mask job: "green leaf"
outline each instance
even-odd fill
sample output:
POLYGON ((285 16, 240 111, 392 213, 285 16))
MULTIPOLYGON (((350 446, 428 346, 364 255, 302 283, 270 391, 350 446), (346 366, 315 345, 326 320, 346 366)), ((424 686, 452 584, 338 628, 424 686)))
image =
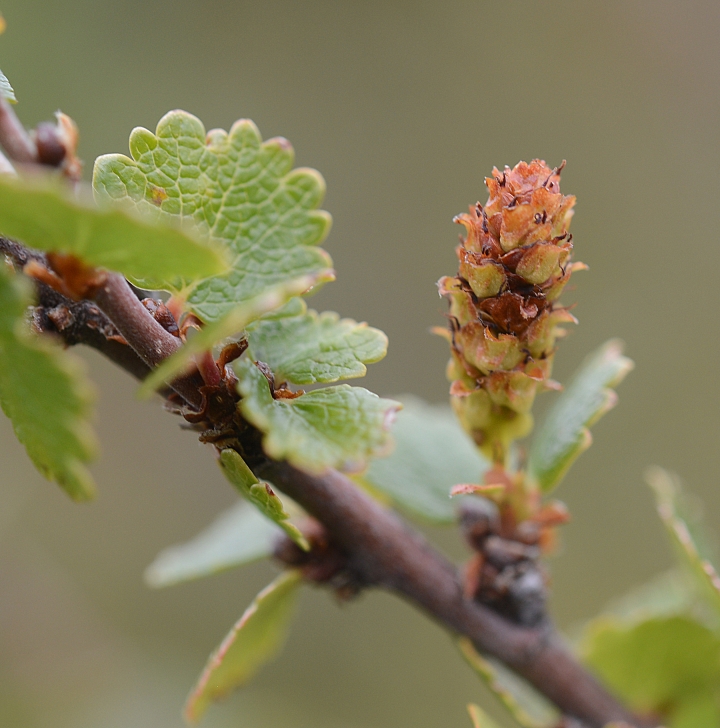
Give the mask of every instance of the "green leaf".
POLYGON ((220 467, 228 481, 238 489, 242 495, 258 508, 263 515, 280 526, 291 539, 301 548, 306 551, 311 548, 299 529, 288 521, 290 515, 286 512, 280 499, 274 492, 268 483, 259 481, 238 453, 230 449, 220 451, 219 458, 220 467))
POLYGON ((668 472, 658 467, 647 469, 646 478, 655 494, 658 512, 672 543, 679 562, 692 578, 696 594, 713 611, 716 622, 720 617, 720 577, 709 558, 703 543, 708 538, 703 536, 700 515, 692 515, 692 510, 683 492, 679 480, 668 472))
MULTIPOLYGON (((138 396, 142 398, 148 397, 165 382, 169 382, 187 368, 196 354, 210 350, 220 341, 243 330, 250 323, 264 314, 278 309, 290 299, 295 300, 294 296, 307 290, 312 284, 312 278, 305 276, 267 289, 257 296, 232 309, 220 319, 205 326, 193 336, 174 354, 163 362, 143 383, 138 391, 138 396)), ((289 350, 295 342, 285 342, 289 350)))
POLYGON ((694 702, 702 696, 712 699, 720 682, 720 637, 688 616, 671 616, 651 619, 629 626, 611 618, 600 618, 593 623, 586 636, 583 651, 587 662, 614 691, 637 712, 658 712, 672 718, 686 709, 688 701, 694 702))
POLYGON ((686 696, 673 712, 670 728, 697 728, 701 727, 715 728, 720 725, 720 703, 716 694, 710 691, 704 690, 698 694, 686 696))
POLYGON ((274 311, 269 312, 263 316, 263 319, 271 320, 285 317, 298 316, 305 313, 307 309, 305 302, 300 298, 296 297, 290 299, 286 304, 274 311))
POLYGON ((300 573, 293 571, 284 573, 259 594, 210 658, 186 704, 184 714, 188 722, 195 723, 200 719, 211 702, 216 701, 247 682, 266 663, 275 657, 283 645, 301 581, 300 573))
POLYGON ((90 423, 93 395, 82 363, 49 340, 41 339, 29 331, 24 317, 31 300, 30 288, 26 281, 9 273, 0 264, 0 406, 12 422, 16 434, 36 467, 44 477, 57 482, 74 500, 81 501, 92 497, 95 489, 92 477, 84 464, 95 456, 97 445, 90 423))
POLYGON ((126 202, 159 215, 190 220, 226 246, 233 260, 232 272, 202 281, 182 293, 190 310, 205 322, 216 321, 234 307, 258 295, 268 288, 302 276, 311 276, 317 285, 334 278, 329 256, 318 247, 329 231, 330 215, 317 209, 325 193, 324 180, 315 170, 293 169, 294 153, 287 139, 275 138, 263 142, 255 125, 249 120, 236 121, 229 133, 216 129, 207 133, 199 119, 183 111, 172 111, 161 119, 154 134, 143 128, 134 129, 129 140, 132 158, 117 154, 103 155, 96 160, 92 184, 98 196, 126 202))
POLYGON ((14 90, 6 76, 0 71, 0 97, 4 98, 12 103, 17 103, 17 98, 16 98, 14 90))
POLYGON ((468 704, 468 711, 473 723, 473 728, 499 728, 497 723, 490 718, 480 707, 474 704, 468 704))
POLYGON ((365 364, 379 361, 385 356, 387 348, 387 338, 384 333, 363 323, 359 324, 350 319, 341 319, 334 311, 320 314, 312 310, 301 315, 271 319, 262 319, 251 326, 248 332, 249 345, 252 358, 268 364, 278 382, 286 381, 298 385, 305 385, 319 382, 324 383, 364 376, 366 372, 365 364))
POLYGON ((585 361, 569 385, 556 401, 542 427, 533 440, 528 463, 529 479, 546 494, 558 485, 576 458, 591 445, 592 438, 588 428, 615 405, 617 397, 611 387, 617 386, 634 365, 630 360, 623 356, 621 342, 613 339, 602 346, 585 361))
POLYGON ((524 728, 550 728, 558 724, 559 713, 549 702, 526 683, 505 668, 498 662, 482 656, 477 652, 468 638, 462 638, 457 642, 462 655, 491 691, 495 694, 517 723, 524 728))
POLYGON ((264 433, 263 448, 269 456, 278 460, 286 459, 292 464, 311 473, 319 473, 331 467, 347 470, 358 470, 363 468, 369 458, 381 455, 389 449, 392 443, 388 430, 399 403, 383 399, 363 388, 343 385, 314 390, 292 399, 274 399, 267 380, 252 361, 243 357, 234 366, 239 379, 239 390, 243 398, 239 405, 244 416, 264 433))
POLYGON ((173 224, 156 221, 118 209, 100 209, 91 202, 85 205, 49 179, 20 179, 4 175, 0 179, 0 231, 5 235, 20 240, 32 248, 75 255, 89 265, 111 269, 136 280, 148 276, 159 284, 168 283, 179 276, 190 281, 227 270, 224 250, 173 224))
POLYGON ((456 520, 458 501, 450 498, 450 488, 459 483, 482 482, 483 475, 491 467, 491 463, 483 457, 460 425, 449 407, 428 405, 418 398, 402 396, 403 409, 398 413, 393 429, 395 448, 390 456, 372 461, 367 471, 357 478, 372 489, 387 495, 397 505, 416 515, 434 522, 451 523, 456 520))
POLYGON ((207 528, 190 541, 167 548, 160 553, 145 572, 145 580, 152 588, 164 587, 199 578, 264 558, 272 555, 275 542, 283 532, 276 524, 243 499, 225 511, 207 528))

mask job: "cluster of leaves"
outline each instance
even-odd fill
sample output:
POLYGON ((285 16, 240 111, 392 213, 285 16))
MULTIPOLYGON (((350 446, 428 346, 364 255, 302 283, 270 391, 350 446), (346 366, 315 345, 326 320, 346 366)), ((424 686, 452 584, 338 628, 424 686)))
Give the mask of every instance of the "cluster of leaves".
POLYGON ((381 331, 329 314, 317 315, 295 297, 334 278, 329 256, 318 246, 330 230, 330 214, 317 209, 324 195, 324 181, 314 169, 293 169, 294 151, 282 137, 264 141, 250 120, 239 120, 229 131, 213 130, 207 133, 199 120, 186 112, 174 111, 164 116, 154 132, 136 128, 130 136, 131 156, 105 155, 96 160, 92 185, 98 200, 115 202, 160 221, 167 219, 189 223, 229 253, 230 270, 192 282, 181 276, 170 282, 135 275, 135 282, 147 288, 167 288, 176 303, 206 324, 200 343, 183 351, 147 385, 171 377, 200 346, 207 350, 231 333, 246 332, 250 350, 236 365, 243 416, 265 433, 264 449, 270 455, 315 472, 331 467, 362 468, 368 458, 386 450, 390 443, 386 428, 396 405, 360 387, 339 386, 322 388, 291 398, 275 398, 255 361, 262 361, 271 370, 275 382, 295 386, 333 382, 364 375, 365 365, 383 358, 388 341, 381 331))
MULTIPOLYGON (((0 310, 0 327, 5 333, 0 351, 4 364, 0 387, 0 402, 32 460, 44 476, 59 483, 75 501, 91 498, 95 488, 89 472, 83 465, 91 460, 96 450, 90 424, 90 397, 86 377, 80 362, 49 339, 41 339, 31 331, 26 315, 32 300, 31 290, 26 280, 14 274, 10 264, 0 267, 0 285, 3 291, 3 304, 0 310)), ((39 250, 73 254, 90 265, 109 267, 129 275, 147 265, 158 278, 174 276, 179 269, 186 275, 206 275, 224 269, 221 251, 179 229, 155 224, 118 210, 100 209, 93 204, 72 198, 52 180, 19 180, 3 175, 0 179, 0 232, 39 250)))
MULTIPOLYGON (((37 250, 74 256, 85 266, 119 272, 139 286, 172 294, 173 310, 196 316, 203 328, 149 378, 142 391, 148 393, 230 338, 246 340, 248 349, 234 365, 242 415, 263 433, 265 453, 315 473, 330 467, 361 471, 371 457, 386 452, 390 445, 388 429, 399 403, 381 399, 365 389, 344 384, 305 391, 289 388, 328 383, 364 376, 366 365, 384 357, 388 341, 381 331, 334 314, 309 311, 300 296, 334 277, 329 256, 318 246, 330 228, 330 215, 317 208, 324 194, 324 182, 315 170, 293 168, 293 149, 285 139, 262 140, 252 121, 238 121, 228 133, 216 129, 206 134, 200 120, 179 110, 165 115, 154 133, 140 128, 131 133, 131 157, 107 154, 96 161, 93 178, 94 202, 79 189, 72 194, 54 179, 0 177, 0 232, 37 250), (275 398, 274 383, 292 395, 275 398)), ((86 465, 95 453, 88 387, 79 363, 53 341, 35 334, 26 315, 32 303, 31 285, 8 264, 0 267, 0 402, 37 468, 79 501, 91 497, 95 488, 86 465)), ((259 481, 235 450, 220 450, 219 467, 248 504, 225 517, 224 522, 192 545, 166 553, 148 573, 155 585, 179 580, 268 554, 278 532, 287 534, 303 549, 309 546, 270 485, 259 481)), ((261 594, 213 659, 188 704, 187 717, 197 719, 210 699, 252 675, 263 654, 276 650, 299 578, 287 576, 261 594)))
MULTIPOLYGON (((330 259, 318 246, 330 227, 329 214, 316 209, 324 192, 323 180, 315 170, 293 169, 293 149, 285 139, 262 140, 252 121, 238 121, 228 133, 216 129, 207 134, 197 118, 178 110, 163 117, 155 133, 136 128, 131 137, 132 158, 110 154, 96 160, 93 183, 97 204, 71 195, 50 181, 0 179, 0 231, 36 249, 74 255, 86 265, 118 271, 139 285, 171 291, 177 309, 193 314, 207 326, 149 384, 156 385, 187 364, 195 353, 209 350, 229 335, 247 336, 251 349, 237 365, 244 416, 266 433, 265 447, 269 454, 317 472, 331 466, 361 468, 369 457, 389 448, 388 423, 396 405, 361 388, 342 386, 318 389, 289 399, 274 399, 267 380, 253 362, 262 360, 272 371, 276 382, 297 385, 325 383, 364 375, 366 364, 384 357, 387 341, 381 331, 333 315, 310 312, 297 296, 333 278, 330 259)), ((73 497, 86 498, 92 493, 89 477, 70 483, 65 472, 45 464, 42 472, 66 486, 73 497)), ((14 330, 18 319, 17 308, 5 307, 6 328, 14 330)), ((71 407, 54 409, 59 418, 71 417, 80 405, 76 402, 71 407)), ((40 438, 36 448, 54 448, 49 432, 47 438, 40 438)), ((68 448, 88 460, 89 448, 68 448)), ((17 424, 19 414, 8 404, 5 409, 17 424)), ((3 402, 13 394, 3 387, 3 402)))

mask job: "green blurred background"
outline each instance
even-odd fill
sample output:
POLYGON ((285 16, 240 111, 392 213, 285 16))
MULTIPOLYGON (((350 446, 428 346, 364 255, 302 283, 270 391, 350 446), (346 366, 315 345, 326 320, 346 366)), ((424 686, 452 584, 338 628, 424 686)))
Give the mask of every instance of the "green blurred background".
MULTIPOLYGON (((410 391, 432 401, 444 401, 446 345, 427 330, 444 319, 434 282, 455 270, 453 215, 486 196, 483 178, 496 166, 541 156, 552 165, 568 159, 562 189, 579 197, 573 228, 577 257, 591 266, 565 295, 581 321, 558 355, 556 375, 564 381, 588 351, 612 336, 622 336, 638 366, 620 390, 620 405, 595 430, 595 446, 579 460, 559 492, 575 518, 563 531, 564 553, 552 561, 554 615, 566 629, 592 615, 608 600, 668 565, 669 555, 641 474, 653 462, 677 470, 705 503, 709 521, 720 529, 720 375, 720 292, 720 174, 720 4, 711 0, 612 0, 592 3, 561 0, 331 1, 5 0, 0 7, 9 25, 0 42, 0 66, 16 88, 21 119, 30 127, 60 108, 78 121, 88 177, 96 154, 127 150, 127 134, 137 124, 152 128, 165 111, 180 107, 199 115, 210 129, 250 116, 265 136, 286 135, 297 149, 297 161, 324 173, 334 227, 327 244, 340 279, 319 293, 313 304, 380 326, 392 341, 387 360, 373 367, 366 385, 384 395, 410 391)), ((264 564, 156 593, 143 586, 142 571, 162 547, 193 535, 234 499, 209 454, 156 404, 135 401, 133 382, 91 353, 84 354, 98 384, 102 458, 94 468, 101 494, 93 505, 77 506, 33 471, 4 418, 0 423, 0 726, 11 728, 179 728, 179 706, 207 655, 274 571, 264 564)), ((464 705, 485 695, 442 631, 410 607, 376 592, 340 609, 325 592, 307 590, 285 655, 248 688, 208 714, 207 728, 432 728, 469 725, 464 705)), ((450 532, 432 533, 452 556, 463 558, 463 549, 450 532)))

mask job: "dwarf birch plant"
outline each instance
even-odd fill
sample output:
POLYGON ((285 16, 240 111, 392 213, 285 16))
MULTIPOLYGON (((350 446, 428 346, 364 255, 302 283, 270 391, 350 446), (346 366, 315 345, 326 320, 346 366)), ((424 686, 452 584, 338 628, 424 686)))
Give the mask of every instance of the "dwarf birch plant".
MULTIPOLYGON (((632 366, 616 340, 599 347, 565 388, 550 378, 564 325, 577 323, 560 296, 572 273, 580 269, 569 228, 576 198, 560 193, 561 169, 536 160, 492 173, 486 180, 489 198, 455 219, 465 229, 455 273, 439 280, 439 293, 449 302, 448 327, 438 331, 449 342, 450 409, 412 398, 386 399, 343 380, 358 379, 387 352, 386 335, 364 323, 307 308, 305 296, 336 277, 330 257, 321 246, 330 229, 330 215, 321 208, 325 182, 316 170, 294 168, 293 147, 283 138, 264 140, 251 120, 237 121, 229 131, 205 129, 200 119, 184 111, 169 111, 152 131, 138 127, 130 133, 130 154, 103 154, 94 163, 92 189, 80 183, 76 127, 66 115, 28 134, 14 115, 12 86, 0 73, 0 142, 9 155, 0 162, 0 403, 36 468, 78 502, 92 498, 96 488, 87 466, 98 453, 91 423, 93 388, 70 346, 90 345, 141 380, 140 394, 154 395, 214 450, 220 469, 240 500, 197 537, 163 551, 146 573, 149 586, 162 587, 272 557, 283 573, 255 598, 210 657, 188 697, 184 719, 196 724, 212 702, 245 684, 283 646, 298 592, 304 586, 324 586, 345 600, 370 587, 386 588, 425 610, 456 638, 462 656, 500 700, 512 725, 537 728, 580 726, 720 726, 720 578, 696 535, 702 525, 688 511, 678 480, 657 468, 648 474, 663 522, 678 553, 678 569, 628 597, 625 604, 592 622, 574 650, 558 635, 547 612, 548 573, 543 557, 553 550, 568 509, 549 496, 591 440, 589 427, 616 403, 615 388, 632 366), (458 570, 399 515, 461 528, 472 555, 458 570), (535 395, 547 390, 562 390, 541 427, 531 438, 535 395)), ((481 707, 469 706, 475 728, 496 726, 481 707)))

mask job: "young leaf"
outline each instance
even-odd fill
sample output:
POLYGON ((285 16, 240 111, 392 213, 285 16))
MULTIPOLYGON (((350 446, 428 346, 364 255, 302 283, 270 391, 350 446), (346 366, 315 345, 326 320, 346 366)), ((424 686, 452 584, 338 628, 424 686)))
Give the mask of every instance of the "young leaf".
POLYGON ((15 238, 33 248, 75 255, 89 265, 111 269, 136 280, 149 276, 161 287, 165 287, 178 277, 190 281, 220 273, 228 269, 224 251, 219 247, 167 221, 156 221, 118 209, 100 209, 91 202, 87 206, 50 180, 20 179, 4 175, 0 179, 0 233, 15 238))
POLYGON ((347 470, 358 470, 363 468, 369 458, 380 455, 388 450, 391 444, 388 428, 400 403, 383 399, 363 388, 344 385, 314 390, 291 399, 280 398, 274 399, 266 378, 252 361, 244 357, 234 365, 239 379, 239 390, 243 398, 239 405, 244 416, 264 433, 263 446, 267 454, 276 459, 286 459, 292 464, 309 472, 319 473, 331 467, 347 470))
POLYGON ((48 340, 42 340, 29 331, 24 317, 31 300, 30 290, 25 281, 9 273, 0 264, 0 406, 12 422, 16 434, 36 467, 45 477, 58 483, 74 500, 81 501, 92 497, 95 489, 92 477, 84 464, 93 458, 97 450, 96 441, 89 422, 93 395, 87 381, 82 363, 48 340))
POLYGON ((321 314, 311 310, 298 316, 259 320, 248 331, 249 346, 252 358, 268 364, 278 382, 286 381, 300 386, 319 382, 324 383, 364 376, 366 372, 365 364, 379 361, 385 356, 387 348, 387 338, 384 333, 363 323, 359 324, 350 319, 340 319, 335 312, 325 312, 321 314))
POLYGON ((480 656, 468 638, 461 638, 458 642, 458 646, 463 656, 491 691, 495 694, 515 720, 523 728, 550 728, 557 725, 559 715, 550 703, 512 673, 497 662, 480 656))
POLYGON ((223 697, 249 680, 266 663, 274 658, 281 648, 285 640, 289 621, 292 613, 301 579, 299 572, 289 571, 284 573, 259 594, 210 658, 196 685, 189 696, 184 713, 186 719, 193 724, 200 719, 210 703, 223 697))
POLYGON ((617 386, 633 366, 632 361, 623 356, 621 342, 612 340, 602 346, 585 361, 571 382, 555 403, 542 427, 533 440, 528 463, 529 480, 547 494, 557 486, 575 460, 593 442, 588 428, 616 404, 616 395, 610 387, 617 386))
MULTIPOLYGON (((313 279, 307 275, 265 290, 259 295, 232 309, 221 318, 207 325, 193 336, 174 354, 166 360, 146 378, 138 391, 138 397, 148 397, 164 382, 169 382, 188 366, 194 355, 213 348, 219 341, 243 330, 250 323, 264 314, 278 309, 290 299, 305 291, 312 285, 313 279)), ((294 346, 294 342, 285 342, 289 350, 294 346)))
POLYGON ((5 99, 12 103, 17 103, 17 98, 16 98, 14 90, 6 76, 0 71, 0 97, 5 99))
POLYGON ((243 496, 256 506, 263 515, 280 526, 291 539, 302 549, 307 551, 311 548, 300 530, 288 521, 290 516, 285 510, 280 499, 268 484, 258 480, 238 453, 230 449, 220 451, 219 462, 222 471, 231 484, 235 486, 243 496))
POLYGON ((461 427, 449 407, 430 405, 415 397, 402 397, 403 408, 398 414, 393 429, 395 448, 389 457, 373 460, 368 469, 359 479, 387 496, 399 506, 414 514, 431 521, 441 523, 452 523, 456 520, 458 501, 450 499, 450 488, 458 483, 481 482, 485 472, 491 467, 491 463, 484 458, 461 427))
POLYGON ((686 711, 689 703, 703 697, 714 701, 717 710, 716 690, 720 680, 720 637, 690 617, 684 616, 671 616, 663 618, 652 618, 634 625, 627 625, 610 618, 600 618, 593 623, 585 639, 583 650, 588 663, 617 694, 626 700, 632 709, 641 713, 661 713, 670 718, 670 725, 675 726, 674 715, 686 711))
POLYGON ((92 185, 99 197, 126 201, 139 208, 151 210, 160 216, 175 216, 191 220, 214 239, 224 243, 233 260, 232 272, 209 278, 182 292, 190 310, 205 322, 216 321, 234 307, 283 282, 307 275, 317 284, 333 279, 330 257, 318 247, 330 229, 330 215, 317 209, 324 195, 324 180, 315 170, 292 168, 295 153, 287 140, 279 138, 262 141, 258 130, 250 120, 237 121, 228 133, 222 130, 206 132, 199 119, 183 111, 172 111, 161 119, 154 134, 144 128, 135 128, 130 137, 131 158, 120 154, 103 155, 96 160, 92 185))
POLYGON ((498 728, 498 724, 494 721, 478 706, 474 704, 469 704, 467 707, 471 719, 473 724, 473 728, 498 728))
POLYGON ((655 493, 658 512, 672 543, 679 562, 686 569, 693 581, 697 594, 714 613, 716 619, 720 619, 720 577, 712 563, 703 552, 700 516, 693 518, 678 480, 666 471, 657 466, 646 471, 646 480, 655 493))
POLYGON ((189 541, 163 550, 145 572, 145 580, 152 588, 164 587, 199 578, 264 558, 272 555, 274 545, 283 530, 243 499, 223 512, 211 525, 189 541))

